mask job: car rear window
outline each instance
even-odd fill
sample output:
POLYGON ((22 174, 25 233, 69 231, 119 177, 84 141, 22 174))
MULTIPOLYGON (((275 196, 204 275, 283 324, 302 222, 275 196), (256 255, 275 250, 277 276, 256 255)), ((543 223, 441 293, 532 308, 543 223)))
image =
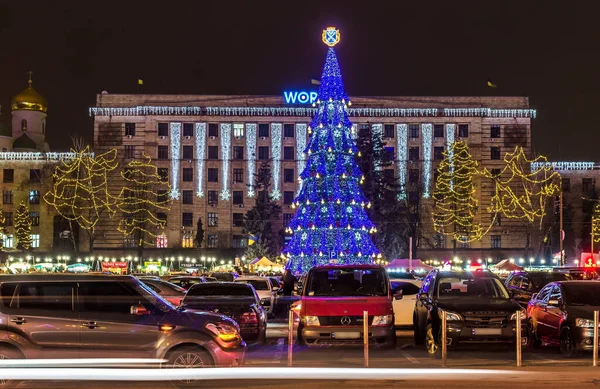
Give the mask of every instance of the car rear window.
POLYGON ((254 297, 254 294, 251 288, 246 285, 230 285, 208 284, 197 284, 188 290, 187 296, 239 296, 254 297))
POLYGON ((234 281, 236 282, 240 282, 249 284, 253 286, 257 291, 260 290, 269 290, 269 285, 266 280, 262 280, 244 279, 238 279, 234 281))

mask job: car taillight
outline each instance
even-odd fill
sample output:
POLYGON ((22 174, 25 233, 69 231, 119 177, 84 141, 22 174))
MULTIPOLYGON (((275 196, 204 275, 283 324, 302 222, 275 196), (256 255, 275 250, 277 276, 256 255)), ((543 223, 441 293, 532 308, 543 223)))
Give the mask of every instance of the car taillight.
POLYGON ((257 316, 255 312, 251 311, 253 312, 247 312, 242 315, 241 320, 241 324, 254 324, 258 322, 257 316))

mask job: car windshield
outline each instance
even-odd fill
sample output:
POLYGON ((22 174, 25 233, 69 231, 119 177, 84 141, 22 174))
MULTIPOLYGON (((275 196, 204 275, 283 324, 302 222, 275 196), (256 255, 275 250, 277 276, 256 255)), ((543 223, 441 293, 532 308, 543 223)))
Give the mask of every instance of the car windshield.
POLYGON ((237 296, 254 297, 254 294, 251 288, 246 285, 230 285, 208 284, 199 284, 194 286, 188 291, 187 296, 237 296))
POLYGON ((600 306, 600 283, 598 284, 590 285, 590 283, 585 283, 580 285, 572 284, 562 284, 566 292, 566 300, 567 304, 574 305, 579 305, 600 306))
POLYGON ((237 282, 241 282, 249 284, 253 286, 257 291, 262 290, 269 290, 269 285, 267 281, 268 280, 256 279, 238 279, 234 281, 237 282))
POLYGON ((549 272, 547 273, 533 273, 529 274, 530 277, 533 284, 534 290, 538 291, 546 285, 551 282, 568 280, 569 276, 563 273, 557 273, 549 272))
POLYGON ((365 269, 341 268, 339 269, 323 269, 313 270, 310 274, 306 291, 308 296, 386 296, 388 293, 388 281, 384 269, 365 269))
POLYGON ((453 298, 460 297, 481 297, 507 299, 510 298, 505 288, 499 280, 495 278, 480 277, 465 279, 457 277, 446 277, 439 280, 437 290, 437 295, 442 298, 447 297, 453 298))

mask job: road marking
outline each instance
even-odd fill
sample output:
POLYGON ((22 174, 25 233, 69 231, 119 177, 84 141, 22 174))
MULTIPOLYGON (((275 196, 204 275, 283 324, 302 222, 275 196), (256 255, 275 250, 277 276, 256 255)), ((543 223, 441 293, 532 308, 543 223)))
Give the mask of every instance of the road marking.
POLYGON ((402 351, 399 353, 412 363, 415 364, 420 364, 420 363, 416 358, 412 357, 409 353, 402 351))

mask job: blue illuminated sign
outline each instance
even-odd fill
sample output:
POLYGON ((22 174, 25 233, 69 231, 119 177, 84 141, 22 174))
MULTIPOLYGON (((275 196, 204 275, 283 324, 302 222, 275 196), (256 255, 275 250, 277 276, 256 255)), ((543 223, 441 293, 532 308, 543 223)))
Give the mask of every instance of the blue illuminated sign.
POLYGON ((315 91, 284 91, 284 100, 286 104, 311 104, 317 100, 318 93, 315 91))

